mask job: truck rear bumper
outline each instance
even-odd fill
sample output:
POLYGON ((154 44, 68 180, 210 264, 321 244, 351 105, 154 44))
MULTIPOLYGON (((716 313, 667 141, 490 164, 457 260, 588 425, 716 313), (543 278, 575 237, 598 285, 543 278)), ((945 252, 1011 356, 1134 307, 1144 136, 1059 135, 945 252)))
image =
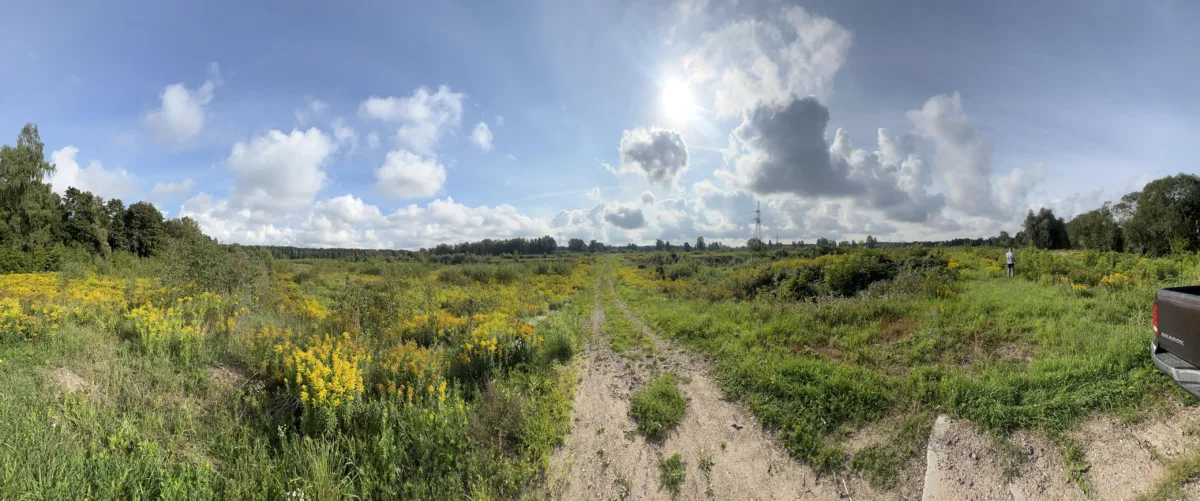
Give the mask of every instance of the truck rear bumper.
POLYGON ((1169 352, 1158 347, 1157 343, 1152 340, 1150 348, 1153 363, 1160 371, 1167 375, 1189 393, 1200 399, 1200 368, 1188 362, 1183 360, 1169 352))

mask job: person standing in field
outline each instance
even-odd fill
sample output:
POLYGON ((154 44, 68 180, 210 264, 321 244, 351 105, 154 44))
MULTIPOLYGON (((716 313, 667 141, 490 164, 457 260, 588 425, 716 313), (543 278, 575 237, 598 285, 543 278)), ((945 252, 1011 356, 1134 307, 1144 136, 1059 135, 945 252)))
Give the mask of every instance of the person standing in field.
POLYGON ((1015 263, 1013 251, 1010 247, 1006 253, 1007 271, 1007 277, 1011 279, 1014 275, 1014 271, 1015 263))

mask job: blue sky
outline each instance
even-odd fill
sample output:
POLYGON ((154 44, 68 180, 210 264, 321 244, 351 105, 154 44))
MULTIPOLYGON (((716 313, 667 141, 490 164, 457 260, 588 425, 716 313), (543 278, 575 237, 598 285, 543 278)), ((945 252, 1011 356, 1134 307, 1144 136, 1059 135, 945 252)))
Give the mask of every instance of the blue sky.
POLYGON ((414 247, 486 237, 564 235, 620 243, 664 238, 745 240, 754 201, 763 202, 768 231, 786 239, 845 238, 917 239, 1013 232, 1025 210, 1045 204, 1072 216, 1166 174, 1195 171, 1187 148, 1197 132, 1195 29, 1200 8, 1189 2, 1064 2, 1059 4, 998 2, 732 2, 692 0, 683 2, 296 2, 270 7, 234 2, 117 2, 85 4, 5 2, 0 57, 0 128, 15 136, 25 122, 35 122, 59 167, 56 188, 72 184, 108 197, 151 200, 171 216, 190 216, 223 241, 322 246, 414 247), (879 127, 889 130, 888 149, 877 141, 879 127))

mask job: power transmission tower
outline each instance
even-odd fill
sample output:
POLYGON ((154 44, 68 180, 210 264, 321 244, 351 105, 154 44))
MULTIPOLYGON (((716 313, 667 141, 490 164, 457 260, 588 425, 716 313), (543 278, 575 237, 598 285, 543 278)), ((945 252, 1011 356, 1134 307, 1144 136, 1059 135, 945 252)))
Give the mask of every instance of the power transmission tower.
POLYGON ((761 203, 756 201, 756 210, 754 211, 756 215, 754 219, 755 225, 754 233, 753 238, 761 241, 762 237, 761 230, 761 203))

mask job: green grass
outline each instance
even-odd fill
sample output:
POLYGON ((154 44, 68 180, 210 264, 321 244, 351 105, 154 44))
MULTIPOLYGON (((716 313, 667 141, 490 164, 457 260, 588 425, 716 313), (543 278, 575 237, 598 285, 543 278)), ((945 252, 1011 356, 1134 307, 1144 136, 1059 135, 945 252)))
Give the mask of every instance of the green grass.
MULTIPOLYGON (((565 305, 536 322, 535 330, 545 340, 525 364, 492 374, 481 388, 451 391, 432 419, 428 409, 392 401, 358 402, 335 430, 317 437, 298 432, 299 403, 264 385, 271 375, 260 376, 241 362, 245 344, 214 337, 206 339, 204 352, 191 364, 144 352, 136 339, 114 330, 66 323, 51 337, 0 344, 0 499, 282 499, 303 494, 306 499, 391 498, 413 499, 520 498, 541 492, 550 455, 566 434, 578 375, 566 363, 580 347, 593 300, 587 288, 565 305), (67 393, 55 379, 71 373, 83 381, 79 392, 67 393)), ((260 316, 278 321, 278 312, 251 310, 241 320, 260 316)))
POLYGON ((667 434, 681 423, 686 409, 686 402, 677 387, 678 377, 670 372, 659 376, 653 380, 644 388, 632 393, 630 401, 630 415, 636 422, 638 431, 651 440, 663 440, 667 434))
POLYGON ((637 325, 628 317, 624 311, 616 302, 612 294, 603 294, 601 301, 605 314, 604 332, 608 335, 609 346, 615 352, 627 358, 635 359, 654 356, 656 349, 654 341, 637 325))
POLYGON ((886 442, 869 445, 854 455, 851 462, 851 467, 853 471, 863 474, 875 488, 890 489, 897 484, 899 471, 907 461, 917 457, 921 457, 931 429, 933 418, 928 412, 917 412, 904 416, 900 420, 893 436, 886 442))
MULTIPOLYGON (((992 249, 955 249, 944 253, 968 272, 955 274, 937 290, 921 285, 921 276, 898 274, 894 282, 878 282, 853 297, 825 297, 798 301, 774 296, 769 281, 751 298, 738 299, 726 291, 771 263, 768 258, 699 264, 685 276, 662 281, 649 270, 633 270, 637 256, 625 259, 617 289, 621 298, 658 333, 674 338, 715 360, 718 381, 724 391, 749 406, 767 426, 778 431, 789 452, 823 472, 857 469, 877 485, 894 485, 895 472, 919 453, 919 433, 938 412, 969 420, 1000 436, 1024 428, 1054 435, 1096 412, 1130 415, 1176 392, 1168 380, 1155 371, 1146 354, 1154 289, 1200 277, 1200 268, 1189 264, 1169 266, 1124 256, 1091 258, 1022 250, 1025 275, 1012 280, 989 277, 980 259, 996 259, 992 249), (872 422, 902 416, 924 416, 925 424, 904 427, 913 433, 849 456, 841 446, 841 437, 872 422), (1079 291, 1057 277, 1056 272, 1097 278, 1115 271, 1142 278, 1134 286, 1113 289, 1091 284, 1079 291)), ((906 251, 891 251, 901 261, 906 251)))
POLYGON ((1138 496, 1135 501, 1171 501, 1184 499, 1185 495, 1183 488, 1185 484, 1200 479, 1200 451, 1195 451, 1187 455, 1178 458, 1168 463, 1166 472, 1159 480, 1152 489, 1138 496))
POLYGON ((660 481, 663 487, 673 494, 677 494, 685 480, 686 475, 685 462, 681 459, 680 454, 676 453, 671 456, 662 460, 659 465, 660 475, 660 481))

